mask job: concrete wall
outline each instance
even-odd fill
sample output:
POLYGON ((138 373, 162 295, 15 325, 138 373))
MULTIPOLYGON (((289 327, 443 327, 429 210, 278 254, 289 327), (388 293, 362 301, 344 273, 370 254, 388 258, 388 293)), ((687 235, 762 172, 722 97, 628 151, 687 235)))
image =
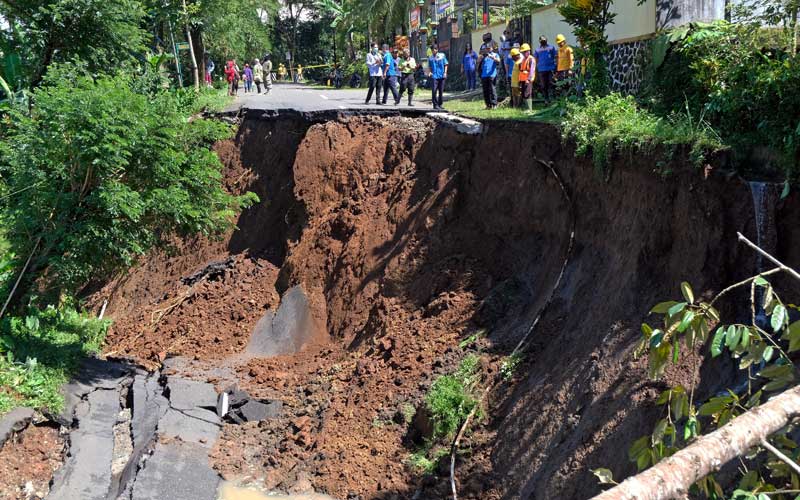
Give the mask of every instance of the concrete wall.
POLYGON ((656 24, 659 29, 663 28, 679 26, 693 21, 708 22, 725 18, 725 0, 657 0, 656 13, 656 24))
MULTIPOLYGON (((607 27, 608 40, 612 43, 620 41, 625 41, 650 35, 656 31, 656 1, 691 1, 689 0, 647 0, 642 5, 638 5, 638 0, 615 0, 611 10, 617 14, 614 23, 607 27)), ((535 40, 541 35, 546 35, 552 44, 556 34, 564 34, 570 44, 575 45, 577 42, 569 26, 559 14, 556 3, 534 11, 532 15, 532 33, 535 40)))
POLYGON ((493 36, 493 39, 499 46, 501 37, 507 26, 506 21, 498 21, 491 24, 487 27, 480 27, 472 31, 471 36, 471 40, 472 48, 477 52, 479 52, 480 46, 483 44, 482 37, 486 32, 491 32, 493 36))

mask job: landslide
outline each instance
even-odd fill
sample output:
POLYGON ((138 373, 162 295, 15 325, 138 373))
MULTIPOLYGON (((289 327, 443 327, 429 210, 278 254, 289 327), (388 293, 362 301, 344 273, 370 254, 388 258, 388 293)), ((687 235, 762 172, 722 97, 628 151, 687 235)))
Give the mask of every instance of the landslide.
MULTIPOLYGON (((632 357, 645 311, 655 302, 673 297, 680 281, 689 279, 700 293, 709 293, 754 269, 753 255, 735 244, 735 231, 754 234, 752 202, 747 184, 736 178, 700 172, 676 160, 662 167, 651 156, 614 157, 608 182, 561 140, 556 129, 545 124, 489 122, 480 135, 466 135, 432 119, 395 116, 265 116, 246 114, 235 139, 217 145, 230 191, 254 190, 263 201, 240 215, 236 229, 217 240, 177 241, 175 249, 153 255, 91 298, 95 305, 108 298, 108 313, 114 320, 105 351, 155 366, 169 356, 185 356, 211 366, 242 353, 257 320, 292 286, 301 285, 324 332, 296 355, 241 360, 235 367, 239 385, 255 396, 284 401, 284 417, 258 424, 227 425, 214 451, 215 468, 226 478, 259 478, 267 487, 287 490, 309 484, 338 498, 445 498, 449 490, 446 467, 425 479, 406 464, 417 428, 401 418, 405 407, 419 407, 435 376, 452 371, 464 354, 458 342, 484 328, 487 336, 479 341, 485 376, 492 377, 547 301, 566 256, 571 222, 575 217, 575 243, 562 281, 527 345, 523 365, 490 395, 480 427, 463 442, 468 450, 457 463, 462 498, 587 498, 600 491, 589 469, 609 466, 618 478, 635 472, 624 453, 634 438, 649 432, 656 417, 653 403, 662 385, 648 381, 644 361, 632 357), (222 273, 188 286, 180 280, 214 262, 227 262, 222 273), (552 163, 572 197, 569 206, 552 174, 538 160, 552 163)), ((688 384, 697 376, 703 393, 711 393, 733 376, 729 367, 698 363, 699 371, 681 367, 668 369, 667 382, 688 384)), ((797 241, 798 195, 791 195, 777 211, 780 240, 797 241)), ((800 263, 795 246, 783 244, 778 252, 791 266, 800 263)))

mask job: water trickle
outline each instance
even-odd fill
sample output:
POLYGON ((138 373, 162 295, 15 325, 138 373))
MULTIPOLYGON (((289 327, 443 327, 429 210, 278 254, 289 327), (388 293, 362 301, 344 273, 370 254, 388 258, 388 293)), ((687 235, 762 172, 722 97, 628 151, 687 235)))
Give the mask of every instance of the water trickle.
MULTIPOLYGON (((754 213, 757 238, 757 245, 766 252, 774 255, 777 244, 777 235, 775 223, 775 208, 779 194, 777 185, 771 183, 751 181, 749 184, 754 206, 754 213)), ((761 287, 756 287, 755 295, 756 309, 756 323, 765 329, 768 322, 765 312, 761 304, 763 295, 761 287)), ((756 258, 756 272, 764 271, 764 257, 759 253, 756 258)))
MULTIPOLYGON (((774 254, 777 244, 777 236, 775 224, 775 208, 779 194, 778 185, 771 183, 750 181, 749 184, 754 205, 755 223, 757 234, 757 245, 768 253, 774 254)), ((757 258, 757 271, 763 271, 763 257, 759 254, 757 258)))

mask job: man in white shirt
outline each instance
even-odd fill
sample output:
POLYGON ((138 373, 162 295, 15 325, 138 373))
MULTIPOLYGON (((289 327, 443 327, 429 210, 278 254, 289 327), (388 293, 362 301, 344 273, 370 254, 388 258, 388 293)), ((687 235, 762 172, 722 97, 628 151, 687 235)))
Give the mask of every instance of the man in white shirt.
POLYGON ((366 62, 369 72, 369 82, 368 93, 364 104, 369 104, 374 89, 376 97, 376 104, 380 104, 383 72, 383 58, 379 52, 377 43, 373 43, 370 51, 366 57, 366 62))

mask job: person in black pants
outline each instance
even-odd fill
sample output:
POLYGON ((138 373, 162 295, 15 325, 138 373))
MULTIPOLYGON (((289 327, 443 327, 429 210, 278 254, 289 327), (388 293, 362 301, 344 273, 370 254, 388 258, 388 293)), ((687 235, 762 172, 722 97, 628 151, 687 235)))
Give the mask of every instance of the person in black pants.
POLYGON ((497 107, 497 98, 496 83, 499 66, 501 62, 500 57, 494 50, 493 46, 489 44, 485 44, 482 48, 481 52, 482 54, 478 62, 481 77, 481 81, 486 109, 493 109, 497 107))
POLYGON ((438 51, 438 48, 435 44, 432 48, 432 54, 429 60, 430 75, 432 79, 432 103, 434 109, 443 109, 443 92, 447 75, 448 65, 448 61, 445 54, 438 51))
POLYGON ((384 77, 383 99, 381 104, 386 104, 389 90, 391 90, 395 105, 399 104, 400 100, 397 88, 397 82, 399 74, 397 66, 397 60, 388 45, 384 45, 383 71, 384 77))
POLYGON ((365 104, 369 104, 374 90, 376 98, 375 104, 380 104, 381 100, 381 91, 383 83, 382 81, 383 69, 382 70, 383 60, 379 52, 378 43, 373 43, 370 53, 367 54, 366 59, 366 63, 368 67, 369 74, 368 93, 366 97, 365 104))

